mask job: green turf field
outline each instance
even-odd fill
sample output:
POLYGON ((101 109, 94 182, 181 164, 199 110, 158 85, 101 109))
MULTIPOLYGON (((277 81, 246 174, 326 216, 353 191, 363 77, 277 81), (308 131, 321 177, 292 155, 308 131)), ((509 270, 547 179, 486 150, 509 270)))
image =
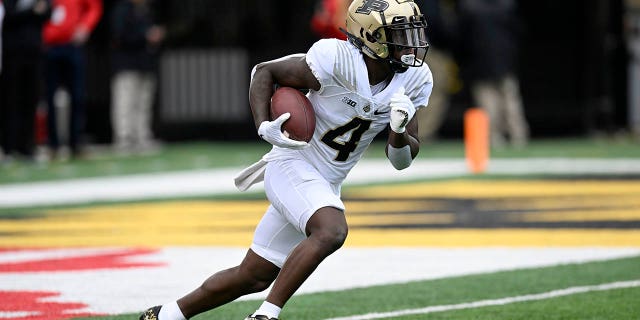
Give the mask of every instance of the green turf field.
MULTIPOLYGON (((391 313, 386 319, 485 319, 489 320, 524 319, 530 320, 567 319, 608 319, 613 320, 638 319, 640 315, 640 287, 635 287, 597 291, 586 288, 584 292, 530 301, 514 302, 506 301, 504 305, 488 306, 457 306, 458 310, 423 313, 420 309, 437 306, 454 306, 467 303, 539 294, 570 288, 640 280, 640 257, 606 261, 565 265, 535 269, 526 269, 416 282, 295 296, 289 303, 281 315, 281 319, 325 319, 375 313, 391 313), (402 316, 396 314, 412 309, 417 314, 402 316)), ((194 318, 199 320, 214 319, 241 319, 256 308, 261 301, 239 301, 200 315, 194 318)), ((134 319, 135 313, 121 316, 90 318, 95 319, 134 319)), ((371 316, 360 319, 375 319, 371 316)))
MULTIPOLYGON (((557 177, 469 175, 460 177, 345 187, 344 198, 349 208, 350 237, 348 245, 358 246, 483 247, 586 247, 637 248, 639 237, 638 176, 557 177)), ((594 319, 640 319, 640 256, 631 258, 507 271, 309 294, 298 294, 289 302, 281 315, 282 320, 349 319, 594 319)), ((0 209, 0 251, 7 250, 4 258, 11 262, 11 250, 41 248, 46 256, 47 250, 112 247, 149 248, 203 246, 245 246, 266 204, 262 192, 189 198, 179 198, 0 209), (180 214, 179 225, 175 223, 176 212, 180 214)), ((244 166, 253 162, 270 148, 265 142, 247 143, 198 142, 183 144, 166 144, 155 153, 123 156, 98 148, 85 159, 65 162, 33 163, 10 162, 0 165, 0 184, 61 180, 88 177, 98 177, 244 166)), ((508 149, 492 151, 492 158, 547 158, 640 159, 640 143, 627 139, 555 139, 533 141, 529 147, 518 150, 508 149)), ((194 319, 242 319, 259 305, 262 301, 238 301, 201 315, 194 319)), ((430 159, 464 158, 464 145, 459 141, 444 141, 422 146, 419 157, 430 159)), ((25 284, 11 289, 12 274, 6 273, 4 287, 21 292, 38 291, 25 284)), ((371 146, 366 157, 384 158, 384 145, 379 142, 371 146)), ((30 309, 4 309, 0 298, 0 318, 17 320, 20 314, 10 312, 30 309)), ((122 314, 90 319, 137 319, 139 314, 122 314)), ((37 277, 38 272, 15 275, 24 281, 37 277)), ((131 287, 132 295, 142 298, 143 293, 131 287)), ((50 273, 54 280, 65 274, 50 273)), ((104 277, 100 271, 90 275, 104 277)), ((94 293, 75 296, 85 298, 94 293)), ((45 291, 56 291, 55 285, 45 291)))

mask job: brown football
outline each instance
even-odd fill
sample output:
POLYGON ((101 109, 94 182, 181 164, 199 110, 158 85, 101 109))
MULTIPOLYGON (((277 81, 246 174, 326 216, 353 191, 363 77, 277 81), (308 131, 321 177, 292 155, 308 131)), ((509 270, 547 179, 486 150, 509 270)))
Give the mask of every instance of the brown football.
POLYGON ((271 99, 271 119, 273 120, 285 113, 289 112, 291 116, 288 120, 284 122, 282 127, 284 132, 293 140, 304 141, 309 142, 311 139, 315 130, 316 119, 313 107, 308 98, 299 90, 289 87, 281 87, 276 90, 271 99))

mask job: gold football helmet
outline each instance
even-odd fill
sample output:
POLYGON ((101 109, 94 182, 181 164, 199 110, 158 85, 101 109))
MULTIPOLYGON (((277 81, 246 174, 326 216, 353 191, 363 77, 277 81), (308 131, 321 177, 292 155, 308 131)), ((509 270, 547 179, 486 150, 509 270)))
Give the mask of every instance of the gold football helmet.
POLYGON ((429 46, 427 41, 426 30, 427 25, 426 20, 413 0, 353 0, 348 9, 345 32, 350 42, 360 49, 366 55, 374 59, 388 60, 395 71, 400 72, 404 71, 409 67, 422 66, 429 46), (409 48, 413 54, 404 54, 398 59, 394 57, 393 50, 405 51, 409 48))

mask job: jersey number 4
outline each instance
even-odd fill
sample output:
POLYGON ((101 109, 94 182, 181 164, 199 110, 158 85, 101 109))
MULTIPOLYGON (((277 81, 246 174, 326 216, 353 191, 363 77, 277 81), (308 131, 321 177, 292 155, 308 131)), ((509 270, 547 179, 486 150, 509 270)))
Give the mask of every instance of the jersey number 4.
POLYGON ((334 160, 339 161, 346 161, 350 153, 355 150, 364 132, 370 128, 371 121, 360 118, 353 118, 352 120, 344 125, 331 130, 325 133, 321 139, 321 141, 331 148, 336 150, 338 153, 334 160), (336 139, 348 133, 352 131, 349 141, 343 142, 336 139))

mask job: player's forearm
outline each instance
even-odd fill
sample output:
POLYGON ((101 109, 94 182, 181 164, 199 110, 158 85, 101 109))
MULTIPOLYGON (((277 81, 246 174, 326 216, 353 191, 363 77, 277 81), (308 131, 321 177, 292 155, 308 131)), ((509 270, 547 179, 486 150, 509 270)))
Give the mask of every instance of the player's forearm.
POLYGON ((411 159, 414 159, 417 155, 419 151, 419 145, 420 147, 419 139, 417 139, 418 126, 417 119, 414 118, 409 121, 404 132, 400 133, 390 130, 387 142, 387 150, 390 146, 396 148, 402 148, 409 144, 410 148, 411 159))
POLYGON ((269 110, 271 96, 273 95, 274 80, 270 72, 261 64, 257 65, 252 73, 252 77, 250 85, 249 96, 249 100, 255 125, 257 129, 262 122, 271 120, 269 110))
POLYGON ((388 159, 395 169, 400 170, 406 169, 411 165, 413 160, 417 155, 419 151, 419 140, 410 134, 408 130, 399 134, 390 129, 389 136, 385 150, 388 159))
POLYGON ((410 147, 411 155, 412 159, 416 157, 419 152, 419 141, 414 137, 410 135, 408 131, 406 131, 403 133, 397 133, 390 130, 386 148, 388 153, 388 148, 393 147, 398 149, 408 145, 410 147))

